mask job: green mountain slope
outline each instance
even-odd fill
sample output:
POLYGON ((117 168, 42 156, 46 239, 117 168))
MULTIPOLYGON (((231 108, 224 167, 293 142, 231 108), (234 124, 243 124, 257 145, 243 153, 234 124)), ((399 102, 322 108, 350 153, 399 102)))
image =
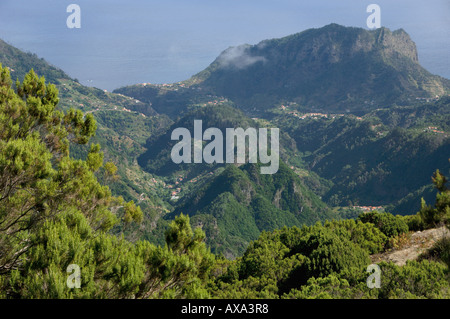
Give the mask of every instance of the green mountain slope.
POLYGON ((376 110, 362 117, 350 116, 334 116, 306 117, 299 113, 288 111, 275 118, 273 123, 283 128, 296 141, 298 150, 303 154, 302 158, 307 163, 307 167, 322 177, 334 183, 322 196, 330 205, 394 205, 397 213, 415 213, 420 207, 420 196, 431 201, 435 195, 430 189, 432 172, 438 167, 445 172, 450 169, 450 134, 448 124, 450 120, 450 98, 443 98, 438 101, 407 106, 376 110))
POLYGON ((32 53, 26 53, 8 44, 0 39, 0 62, 4 66, 9 68, 12 80, 19 79, 21 82, 27 72, 32 69, 40 76, 44 77, 48 83, 55 84, 59 91, 59 102, 58 107, 65 110, 71 107, 76 109, 80 109, 84 112, 102 110, 110 110, 131 111, 139 113, 144 113, 149 116, 158 114, 149 105, 140 101, 125 96, 104 91, 97 88, 83 86, 75 79, 70 78, 65 72, 60 69, 53 66, 43 59, 32 53))
POLYGON ((169 84, 155 84, 145 83, 132 85, 116 89, 112 92, 122 94, 133 98, 148 104, 160 114, 166 114, 174 120, 184 113, 201 106, 223 105, 234 106, 233 102, 221 96, 214 94, 199 87, 193 88, 181 82, 169 84))
POLYGON ((198 175, 222 165, 201 163, 196 165, 181 163, 176 165, 171 159, 170 154, 173 146, 179 142, 176 140, 172 141, 171 138, 172 131, 177 128, 187 128, 191 133, 193 139, 194 125, 194 120, 202 120, 203 130, 214 127, 220 129, 223 133, 228 128, 235 128, 239 127, 246 129, 249 127, 258 127, 257 123, 243 114, 242 112, 232 107, 223 105, 224 106, 207 106, 202 108, 198 108, 188 113, 177 121, 163 134, 156 137, 152 137, 148 140, 146 145, 147 151, 138 158, 139 164, 148 171, 155 174, 165 176, 183 174, 188 178, 193 178, 198 175))
POLYGON ((257 239, 261 232, 280 228, 284 226, 297 226, 305 224, 310 225, 316 222, 335 217, 317 195, 308 189, 297 175, 288 167, 284 163, 280 163, 280 167, 277 173, 270 175, 261 174, 257 164, 247 164, 237 167, 233 165, 228 165, 223 172, 209 181, 202 187, 185 198, 167 218, 171 218, 181 213, 190 215, 193 225, 200 226, 206 233, 208 245, 215 251, 223 253, 228 257, 241 255, 250 241, 257 239))
MULTIPOLYGON (((47 83, 55 84, 59 92, 59 99, 58 108, 64 110, 71 108, 77 109, 87 113, 92 113, 97 122, 97 128, 96 136, 91 139, 91 143, 100 143, 105 156, 105 161, 112 161, 118 168, 117 173, 120 179, 104 181, 113 191, 116 196, 121 195, 127 200, 133 200, 139 203, 149 215, 159 215, 161 209, 166 205, 156 195, 158 190, 155 184, 151 182, 153 177, 141 169, 136 160, 137 156, 145 151, 144 142, 152 135, 158 133, 172 122, 164 115, 159 115, 147 104, 125 96, 104 91, 96 88, 86 87, 69 77, 66 73, 33 54, 24 52, 0 40, 0 63, 4 66, 9 68, 12 78, 21 80, 31 68, 40 76, 45 77, 47 83)), ((76 145, 71 148, 71 155, 76 158, 81 158, 86 155, 89 150, 89 146, 76 145)))
POLYGON ((60 80, 69 80, 70 78, 65 72, 51 65, 42 58, 39 58, 36 54, 30 53, 26 53, 0 39, 0 62, 5 66, 9 68, 12 81, 18 79, 22 81, 25 75, 32 69, 40 76, 44 76, 48 82, 56 85, 60 84, 60 80))

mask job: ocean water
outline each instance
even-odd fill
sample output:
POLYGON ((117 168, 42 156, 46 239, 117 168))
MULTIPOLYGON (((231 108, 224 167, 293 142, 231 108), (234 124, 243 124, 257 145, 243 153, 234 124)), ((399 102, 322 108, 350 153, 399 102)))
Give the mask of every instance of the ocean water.
POLYGON ((281 37, 311 28, 321 27, 330 23, 367 28, 366 20, 370 13, 366 12, 367 5, 377 3, 381 9, 381 24, 393 30, 401 28, 408 32, 418 48, 420 63, 432 73, 450 78, 450 0, 444 0, 369 0, 324 0, 312 1, 290 0, 133 0, 0 0, 0 38, 25 51, 32 52, 65 71, 83 84, 109 90, 130 84, 146 82, 155 83, 169 83, 184 80, 205 68, 227 47, 246 43, 255 44, 265 39, 281 37), (67 17, 71 14, 66 12, 67 6, 72 3, 78 4, 81 9, 81 29, 69 29, 66 24, 67 17))

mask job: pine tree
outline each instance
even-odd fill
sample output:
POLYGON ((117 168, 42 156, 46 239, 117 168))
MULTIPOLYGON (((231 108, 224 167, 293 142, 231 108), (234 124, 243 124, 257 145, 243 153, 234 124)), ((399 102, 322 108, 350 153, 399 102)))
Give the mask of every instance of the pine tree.
POLYGON ((98 182, 95 174, 102 166, 110 177, 115 178, 117 168, 111 163, 103 164, 103 155, 98 144, 91 145, 86 160, 75 160, 69 156, 69 143, 87 144, 95 133, 96 123, 91 114, 83 115, 81 111, 70 110, 66 113, 57 110, 58 92, 54 85, 48 84, 31 70, 22 83, 18 82, 14 91, 8 69, 0 67, 0 298, 115 298, 204 297, 208 296, 204 286, 215 259, 203 243, 204 235, 200 230, 192 231, 188 217, 178 217, 169 229, 166 247, 157 247, 145 241, 131 243, 123 238, 112 235, 109 231, 119 220, 114 212, 123 209, 123 223, 142 222, 143 214, 142 209, 133 202, 124 203, 123 198, 112 196, 110 189, 98 182), (73 287, 67 282, 71 279, 69 269, 79 269, 79 287, 73 287))

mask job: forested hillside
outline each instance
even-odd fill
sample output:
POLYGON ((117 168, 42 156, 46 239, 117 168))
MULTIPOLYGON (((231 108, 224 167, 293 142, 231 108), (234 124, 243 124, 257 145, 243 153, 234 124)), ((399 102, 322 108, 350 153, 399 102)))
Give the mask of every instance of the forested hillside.
POLYGON ((450 193, 447 179, 450 175, 450 81, 433 75, 420 66, 415 45, 404 30, 391 31, 385 28, 370 31, 333 24, 282 38, 231 48, 223 52, 210 66, 188 80, 170 84, 142 83, 118 89, 113 93, 84 86, 36 55, 21 51, 0 40, 0 298, 266 298, 270 299, 307 298, 449 298, 449 247, 450 193), (279 128, 279 167, 275 174, 261 174, 261 163, 209 163, 174 163, 170 154, 177 141, 170 137, 177 127, 194 131, 194 120, 202 120, 202 129, 279 128), (384 257, 409 249, 409 245, 422 248, 402 266, 384 257), (375 289, 367 283, 369 265, 381 267, 381 286, 375 289), (69 267, 80 268, 80 288, 75 289, 67 283, 69 267), (424 231, 440 234, 429 241, 417 243, 424 231))
POLYGON ((319 197, 306 187, 299 177, 294 174, 285 164, 281 163, 278 172, 272 175, 262 175, 259 171, 259 165, 247 164, 238 168, 231 165, 226 167, 224 171, 183 200, 168 217, 176 216, 181 213, 188 214, 194 226, 200 226, 206 233, 206 243, 212 248, 213 252, 221 253, 230 258, 239 256, 244 252, 250 241, 256 240, 263 231, 271 231, 286 226, 292 226, 311 225, 317 222, 338 217, 321 201, 319 197))
POLYGON ((432 103, 418 103, 413 106, 382 109, 372 112, 362 117, 352 116, 322 116, 299 119, 303 115, 297 111, 284 111, 273 120, 274 124, 284 128, 295 141, 298 150, 302 152, 302 159, 307 163, 306 167, 324 178, 333 182, 333 186, 323 195, 325 201, 332 205, 369 205, 376 206, 389 204, 394 205, 406 197, 414 197, 413 203, 395 208, 395 212, 404 214, 412 213, 420 208, 418 204, 422 195, 431 201, 435 194, 422 187, 430 185, 430 177, 437 166, 449 174, 450 135, 447 124, 450 120, 450 101, 448 97, 432 103))

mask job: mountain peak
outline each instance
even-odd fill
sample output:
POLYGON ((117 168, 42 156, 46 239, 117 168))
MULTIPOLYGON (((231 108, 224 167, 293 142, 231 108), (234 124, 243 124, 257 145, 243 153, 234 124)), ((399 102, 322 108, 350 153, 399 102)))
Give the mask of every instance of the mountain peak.
MULTIPOLYGON (((278 39, 264 40, 255 45, 246 44, 230 47, 221 53, 216 60, 220 67, 225 68, 231 67, 232 68, 243 69, 255 63, 268 61, 268 57, 263 54, 267 52, 266 48, 271 47, 277 47, 281 49, 285 46, 291 48, 296 44, 303 47, 299 50, 293 50, 290 54, 312 53, 317 53, 320 49, 324 50, 321 54, 330 54, 329 62, 336 62, 337 55, 348 55, 349 53, 353 56, 359 52, 368 52, 374 50, 382 50, 386 53, 391 54, 395 52, 409 58, 414 62, 418 62, 416 45, 411 39, 409 35, 402 29, 392 31, 386 27, 382 27, 375 30, 366 30, 361 28, 347 27, 335 23, 331 23, 321 28, 310 29, 278 39), (339 43, 339 47, 335 46, 339 43)), ((302 59, 305 57, 301 55, 296 57, 302 59)))
POLYGON ((318 109, 349 110, 360 111, 367 108, 367 100, 373 108, 389 105, 406 103, 418 97, 431 97, 448 94, 450 87, 449 81, 433 75, 419 65, 416 45, 403 29, 392 31, 384 27, 374 30, 344 26, 333 23, 320 28, 311 29, 281 38, 262 41, 255 45, 247 44, 229 48, 221 53, 217 59, 206 69, 193 77, 191 81, 217 94, 232 99, 243 109, 268 108, 287 101, 318 109))

